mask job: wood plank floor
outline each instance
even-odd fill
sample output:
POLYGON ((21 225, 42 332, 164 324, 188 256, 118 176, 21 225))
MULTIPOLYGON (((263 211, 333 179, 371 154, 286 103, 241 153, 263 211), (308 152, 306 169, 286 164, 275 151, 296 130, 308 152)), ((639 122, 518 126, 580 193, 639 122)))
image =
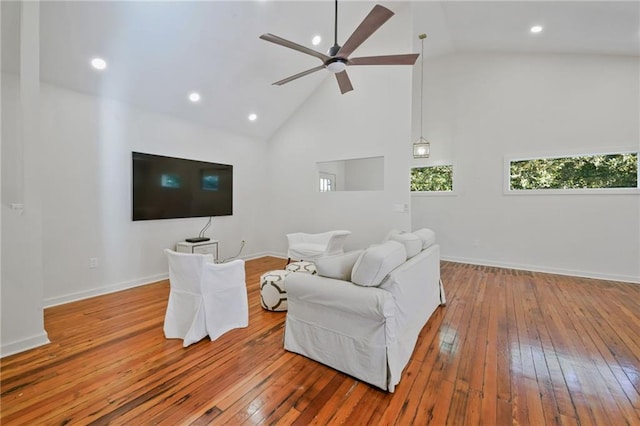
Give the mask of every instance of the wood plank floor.
POLYGON ((394 394, 388 394, 282 348, 284 313, 265 312, 259 305, 258 278, 263 271, 284 267, 282 259, 263 258, 247 262, 247 284, 249 289, 250 327, 231 331, 214 342, 205 340, 183 349, 179 340, 166 340, 161 332, 168 291, 167 281, 52 308, 45 310, 45 324, 52 344, 3 359, 1 367, 1 424, 84 424, 171 425, 238 424, 467 425, 640 425, 640 285, 576 278, 443 262, 441 270, 449 304, 438 309, 423 329, 413 355, 394 394))

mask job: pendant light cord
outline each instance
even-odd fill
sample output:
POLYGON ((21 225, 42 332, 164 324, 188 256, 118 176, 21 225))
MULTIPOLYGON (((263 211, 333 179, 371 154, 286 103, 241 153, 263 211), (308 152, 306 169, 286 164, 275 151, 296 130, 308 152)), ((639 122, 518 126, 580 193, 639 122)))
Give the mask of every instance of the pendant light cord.
POLYGON ((421 104, 420 123, 420 138, 423 139, 423 101, 424 71, 424 39, 426 38, 426 34, 422 34, 418 36, 421 40, 422 45, 421 46, 421 95, 420 100, 421 104))

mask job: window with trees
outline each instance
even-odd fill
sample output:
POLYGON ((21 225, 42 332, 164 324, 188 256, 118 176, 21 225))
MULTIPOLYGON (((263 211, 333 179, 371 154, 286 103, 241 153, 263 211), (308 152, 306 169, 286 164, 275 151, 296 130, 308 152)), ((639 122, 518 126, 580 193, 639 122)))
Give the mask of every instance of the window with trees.
POLYGON ((638 153, 634 152, 620 153, 600 154, 515 160, 509 160, 509 191, 550 190, 599 189, 638 189, 638 153))
POLYGON ((438 166, 416 167, 411 169, 411 178, 410 183, 411 191, 416 192, 453 192, 453 165, 440 165, 438 166))

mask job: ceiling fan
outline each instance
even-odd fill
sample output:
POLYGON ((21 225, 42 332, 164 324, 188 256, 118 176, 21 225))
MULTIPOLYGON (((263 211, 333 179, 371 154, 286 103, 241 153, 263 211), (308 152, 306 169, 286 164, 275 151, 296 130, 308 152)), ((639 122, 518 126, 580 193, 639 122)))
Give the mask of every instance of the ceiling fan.
POLYGON ((329 50, 327 55, 269 33, 261 35, 261 39, 316 57, 322 61, 322 65, 307 70, 273 83, 275 85, 282 85, 325 68, 335 74, 341 93, 344 94, 354 89, 346 71, 346 66, 367 65, 413 65, 418 58, 419 54, 407 54, 348 58, 354 51, 389 19, 394 15, 392 11, 380 5, 376 5, 360 24, 346 42, 341 47, 337 42, 338 5, 336 0, 335 5, 334 40, 334 44, 329 50))

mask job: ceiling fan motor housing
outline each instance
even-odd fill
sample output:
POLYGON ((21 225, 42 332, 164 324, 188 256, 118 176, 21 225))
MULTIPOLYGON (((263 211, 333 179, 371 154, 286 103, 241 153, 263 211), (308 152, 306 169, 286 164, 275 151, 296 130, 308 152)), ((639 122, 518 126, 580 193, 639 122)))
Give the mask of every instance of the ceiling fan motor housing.
POLYGON ((329 48, 328 53, 329 56, 336 56, 341 47, 337 44, 334 44, 333 46, 329 48))

